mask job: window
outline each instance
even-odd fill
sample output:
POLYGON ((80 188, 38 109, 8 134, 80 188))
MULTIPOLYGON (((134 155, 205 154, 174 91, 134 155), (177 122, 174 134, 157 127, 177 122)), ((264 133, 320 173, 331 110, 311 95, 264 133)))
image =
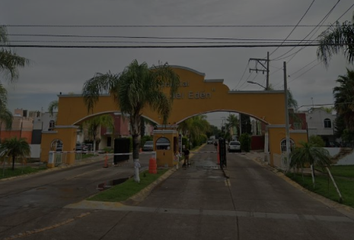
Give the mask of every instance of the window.
MULTIPOLYGON (((281 142, 281 152, 286 152, 286 139, 283 139, 281 142)), ((290 141, 290 150, 292 150, 295 146, 295 144, 293 140, 291 138, 290 141)))
POLYGON ((49 128, 48 131, 53 131, 55 126, 55 121, 54 120, 50 120, 49 124, 49 128))
POLYGON ((163 137, 159 138, 156 142, 156 149, 159 150, 166 150, 170 149, 170 142, 167 138, 163 137))
POLYGON ((331 128, 331 120, 327 118, 325 119, 324 120, 324 128, 331 128))

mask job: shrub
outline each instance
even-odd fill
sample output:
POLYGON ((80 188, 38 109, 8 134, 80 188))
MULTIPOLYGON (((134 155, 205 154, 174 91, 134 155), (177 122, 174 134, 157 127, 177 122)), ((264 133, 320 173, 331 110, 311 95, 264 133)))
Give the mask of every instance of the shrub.
POLYGON ((243 133, 243 135, 242 133, 240 137, 241 149, 242 151, 249 152, 251 147, 251 138, 247 133, 243 133))

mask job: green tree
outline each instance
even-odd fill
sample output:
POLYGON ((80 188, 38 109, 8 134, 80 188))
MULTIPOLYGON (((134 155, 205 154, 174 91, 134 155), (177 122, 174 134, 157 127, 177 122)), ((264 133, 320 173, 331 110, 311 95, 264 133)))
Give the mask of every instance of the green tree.
POLYGON ((171 104, 173 100, 173 96, 177 91, 179 84, 179 76, 171 69, 167 63, 149 68, 146 63, 139 64, 135 59, 131 64, 126 67, 121 74, 113 74, 109 72, 105 74, 98 73, 92 78, 85 82, 82 95, 83 95, 87 109, 92 111, 99 98, 100 94, 109 92, 113 95, 121 111, 123 117, 127 115, 129 119, 133 141, 133 156, 135 168, 135 181, 140 182, 139 171, 140 166, 139 157, 141 121, 142 111, 145 107, 149 106, 156 111, 162 116, 163 123, 166 123, 171 110, 171 104), (163 90, 165 86, 169 86, 170 94, 170 98, 165 94, 163 90))
POLYGON ((239 118, 234 114, 230 114, 227 118, 226 120, 227 122, 226 126, 229 131, 231 127, 232 128, 236 129, 236 131, 239 135, 240 131, 239 132, 240 123, 239 118))
POLYGON ((58 109, 58 100, 55 100, 51 101, 48 107, 48 111, 52 117, 53 115, 55 110, 58 109))
MULTIPOLYGON (((9 77, 11 81, 17 79, 19 75, 18 71, 18 67, 24 67, 27 63, 28 65, 28 61, 26 58, 22 57, 19 56, 15 53, 8 47, 1 47, 0 52, 0 72, 4 74, 9 77)), ((5 26, 0 26, 0 44, 4 46, 9 46, 8 43, 7 32, 5 26)))
POLYGON ((352 22, 346 21, 341 24, 338 22, 334 25, 325 31, 321 33, 319 42, 320 44, 317 50, 317 57, 326 64, 327 66, 332 56, 341 52, 343 53, 349 63, 354 63, 354 16, 353 14, 352 22))
MULTIPOLYGON (((8 78, 12 81, 18 78, 19 75, 18 70, 19 67, 23 67, 28 64, 28 60, 15 54, 8 46, 8 41, 6 27, 4 26, 0 26, 0 44, 7 47, 0 47, 0 73, 4 76, 8 78)), ((7 92, 5 88, 0 81, 0 119, 1 125, 4 121, 8 129, 12 124, 12 116, 11 112, 7 108, 7 92)))
POLYGON ((29 157, 31 153, 29 144, 27 142, 25 138, 22 138, 18 139, 15 137, 16 138, 12 138, 4 139, 1 144, 0 149, 1 154, 6 157, 12 157, 12 170, 16 169, 15 168, 15 159, 18 157, 24 158, 29 157))
POLYGON ((319 136, 317 136, 313 135, 309 137, 309 142, 318 147, 325 147, 325 143, 323 139, 319 136))
POLYGON ((12 125, 13 116, 11 112, 7 108, 7 91, 3 86, 0 82, 0 129, 2 125, 2 123, 5 123, 6 129, 10 129, 12 125))
POLYGON ((102 115, 93 117, 88 119, 83 122, 83 128, 87 129, 89 138, 93 143, 93 148, 95 152, 97 149, 99 139, 98 136, 97 137, 99 127, 104 126, 104 127, 108 127, 113 129, 114 125, 114 123, 113 119, 111 115, 105 114, 107 115, 102 115))
POLYGON ((178 128, 182 133, 184 135, 188 135, 190 139, 193 144, 193 146, 199 145, 207 140, 207 133, 210 129, 210 125, 209 122, 205 119, 208 118, 204 115, 197 115, 199 116, 194 116, 186 120, 179 124, 179 128, 178 128))
POLYGON ((240 135, 240 141, 239 139, 241 146, 241 150, 245 152, 249 152, 251 148, 251 138, 249 134, 245 133, 244 133, 240 135))
POLYGON ((346 127, 349 131, 354 131, 354 71, 347 69, 347 75, 342 75, 335 81, 340 85, 335 87, 334 87, 333 91, 335 100, 335 104, 334 107, 337 112, 337 116, 338 116, 342 117, 345 123, 346 127))
POLYGON ((291 153, 290 156, 291 161, 290 162, 290 167, 293 168, 301 168, 302 172, 305 164, 306 163, 310 164, 313 180, 313 187, 315 187, 315 166, 319 166, 323 169, 329 167, 331 163, 330 158, 329 152, 325 149, 316 145, 316 144, 309 142, 307 143, 302 141, 298 143, 300 146, 295 147, 291 153))

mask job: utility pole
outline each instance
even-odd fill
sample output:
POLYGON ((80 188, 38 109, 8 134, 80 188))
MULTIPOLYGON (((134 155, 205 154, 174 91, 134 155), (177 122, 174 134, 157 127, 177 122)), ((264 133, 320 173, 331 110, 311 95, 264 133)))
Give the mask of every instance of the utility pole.
POLYGON ((285 136, 286 144, 286 158, 288 166, 289 166, 290 162, 289 164, 290 158, 289 159, 290 153, 290 142, 289 123, 289 119, 288 104, 288 100, 287 81, 286 64, 285 60, 283 63, 284 77, 284 86, 285 104, 285 122, 286 138, 285 136))
POLYGON ((267 58, 265 59, 254 58, 250 58, 249 61, 256 61, 257 64, 258 63, 263 67, 262 69, 258 69, 256 64, 256 68, 252 69, 251 67, 249 70, 249 72, 254 71, 257 73, 259 72, 257 71, 264 73, 262 74, 266 73, 266 89, 264 90, 268 90, 269 88, 269 61, 270 63, 269 56, 269 52, 267 52, 267 58))

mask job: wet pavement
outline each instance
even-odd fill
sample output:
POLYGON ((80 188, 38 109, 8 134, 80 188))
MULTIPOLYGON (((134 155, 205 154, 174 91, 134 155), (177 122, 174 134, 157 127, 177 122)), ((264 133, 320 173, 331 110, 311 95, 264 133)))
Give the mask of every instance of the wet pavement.
MULTIPOLYGON (((226 172, 230 178, 226 178, 216 163, 216 153, 196 153, 191 157, 192 165, 186 168, 172 169, 167 172, 160 181, 155 184, 152 189, 147 190, 139 196, 122 203, 109 203, 81 201, 73 202, 63 207, 48 207, 48 215, 42 206, 42 212, 35 211, 35 215, 25 221, 20 221, 22 215, 17 211, 17 217, 7 216, 10 221, 0 221, 0 232, 3 239, 146 239, 273 239, 352 239, 353 233, 354 215, 352 210, 324 203, 291 183, 277 172, 259 162, 259 153, 241 154, 228 154, 228 162, 226 172)), ((201 150, 208 151, 210 146, 206 145, 201 150)), ((0 203, 1 210, 7 209, 4 205, 0 203)), ((11 208, 12 204, 8 203, 7 207, 11 208)), ((89 178, 90 174, 83 174, 89 178)))

